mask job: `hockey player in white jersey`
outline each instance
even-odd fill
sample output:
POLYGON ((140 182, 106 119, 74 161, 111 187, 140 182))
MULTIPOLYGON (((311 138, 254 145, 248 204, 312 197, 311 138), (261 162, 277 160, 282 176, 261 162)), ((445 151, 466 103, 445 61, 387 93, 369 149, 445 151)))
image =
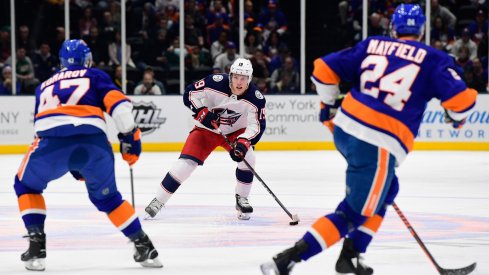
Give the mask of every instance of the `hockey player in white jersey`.
POLYGON ((229 74, 213 74, 187 86, 183 97, 184 103, 193 113, 196 124, 188 136, 179 158, 166 175, 157 190, 156 196, 145 209, 149 217, 154 217, 183 183, 199 165, 202 165, 211 152, 220 146, 227 150, 233 160, 237 162, 235 195, 236 199, 236 207, 239 219, 248 220, 253 210, 248 200, 253 180, 253 174, 247 167, 243 161, 244 158, 254 169, 255 157, 253 147, 260 139, 265 130, 266 125, 265 118, 265 98, 253 83, 251 83, 253 70, 251 62, 247 59, 239 58, 232 64, 229 74), (218 127, 221 132, 226 135, 233 145, 232 149, 215 127, 218 127))

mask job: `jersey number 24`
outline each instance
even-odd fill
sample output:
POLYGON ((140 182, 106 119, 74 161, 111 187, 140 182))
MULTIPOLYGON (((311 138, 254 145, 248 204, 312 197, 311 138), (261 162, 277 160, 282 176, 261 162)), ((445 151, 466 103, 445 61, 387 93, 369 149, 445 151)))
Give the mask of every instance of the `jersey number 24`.
POLYGON ((384 56, 371 55, 364 59, 361 65, 361 69, 366 69, 360 76, 360 86, 361 92, 376 98, 379 98, 379 92, 384 92, 388 93, 384 100, 385 104, 398 111, 402 111, 406 102, 412 94, 411 87, 417 76, 420 68, 417 64, 410 64, 402 67, 386 75, 385 76, 385 71, 389 64, 388 59, 384 56), (374 83, 380 79, 378 87, 373 86, 368 88, 366 86, 367 83, 374 83), (373 65, 373 69, 367 69, 371 65, 373 65))

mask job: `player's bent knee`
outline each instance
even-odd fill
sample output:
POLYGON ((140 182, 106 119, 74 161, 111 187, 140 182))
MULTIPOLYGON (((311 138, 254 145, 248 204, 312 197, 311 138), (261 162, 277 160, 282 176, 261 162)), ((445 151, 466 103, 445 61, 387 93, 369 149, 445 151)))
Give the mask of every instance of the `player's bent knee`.
POLYGON ((347 202, 346 200, 343 200, 338 206, 335 211, 335 213, 343 217, 348 223, 353 225, 354 229, 361 225, 366 221, 367 217, 354 210, 347 202))
POLYGON ((176 180, 181 183, 187 179, 193 172, 198 166, 198 163, 193 160, 181 158, 177 160, 177 161, 170 170, 169 172, 175 179, 176 180))
POLYGON ((89 195, 91 202, 95 205, 98 210, 102 212, 109 213, 119 206, 123 202, 122 197, 119 191, 118 191, 107 197, 102 199, 93 197, 92 195, 89 195))
POLYGON ((28 187, 20 181, 17 175, 16 174, 13 187, 17 196, 18 197, 24 194, 38 194, 42 193, 42 191, 36 190, 33 189, 28 187))

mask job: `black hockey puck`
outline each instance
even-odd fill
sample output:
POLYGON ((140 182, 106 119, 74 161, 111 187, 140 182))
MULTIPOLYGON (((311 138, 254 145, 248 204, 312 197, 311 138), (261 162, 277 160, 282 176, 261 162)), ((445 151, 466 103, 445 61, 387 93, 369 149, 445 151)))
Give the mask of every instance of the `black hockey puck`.
POLYGON ((298 225, 299 221, 292 221, 288 223, 290 224, 288 225, 298 225))

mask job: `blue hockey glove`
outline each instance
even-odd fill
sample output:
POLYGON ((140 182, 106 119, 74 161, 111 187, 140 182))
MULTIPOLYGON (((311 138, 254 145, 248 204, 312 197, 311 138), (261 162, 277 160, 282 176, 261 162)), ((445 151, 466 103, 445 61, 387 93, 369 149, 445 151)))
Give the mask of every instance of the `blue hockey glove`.
POLYGON ((85 181, 85 180, 81 173, 77 171, 70 171, 70 172, 75 179, 81 181, 85 181))
POLYGON ((250 147, 251 143, 248 139, 244 138, 238 138, 236 142, 234 147, 230 151, 230 155, 233 160, 237 162, 242 162, 245 157, 246 154, 250 147))
POLYGON ((140 129, 136 127, 134 130, 129 133, 125 134, 119 133, 118 136, 120 143, 120 151, 124 160, 131 166, 136 163, 140 155, 142 150, 141 143, 141 138, 140 140, 141 133, 140 129))
POLYGON ((465 118, 461 120, 456 120, 451 117, 448 112, 449 111, 445 109, 444 119, 445 123, 452 124, 452 127, 456 129, 461 129, 465 123, 466 122, 466 118, 465 118))
POLYGON ((319 120, 322 124, 329 128, 332 132, 334 126, 332 122, 332 120, 336 114, 338 108, 340 107, 343 100, 343 96, 342 95, 336 99, 334 104, 332 105, 326 104, 322 102, 320 103, 320 107, 319 120))
POLYGON ((215 129, 215 125, 219 125, 219 116, 214 113, 211 111, 209 111, 207 107, 204 107, 197 109, 195 114, 193 115, 195 120, 199 121, 201 124, 210 129, 215 129))

